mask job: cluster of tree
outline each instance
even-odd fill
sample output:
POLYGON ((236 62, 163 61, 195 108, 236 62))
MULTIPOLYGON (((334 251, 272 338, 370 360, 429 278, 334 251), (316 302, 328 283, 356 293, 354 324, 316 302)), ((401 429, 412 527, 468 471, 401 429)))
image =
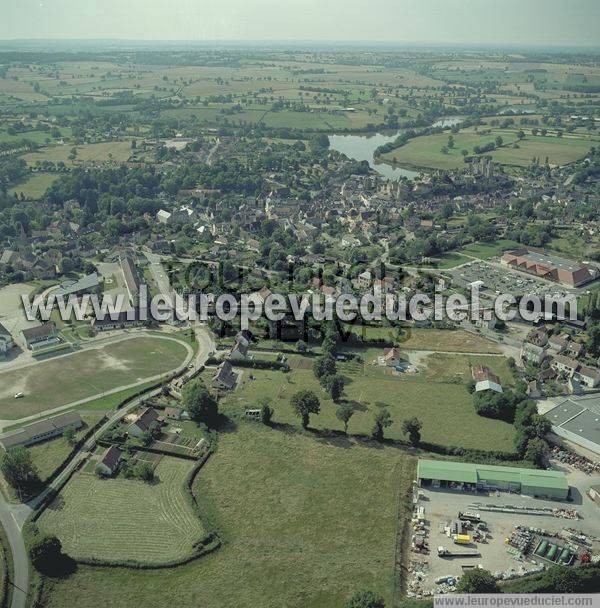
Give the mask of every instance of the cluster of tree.
POLYGON ((473 394, 473 402, 476 411, 479 415, 512 423, 516 429, 515 446, 519 456, 539 467, 543 466, 549 447, 545 438, 551 429, 551 423, 544 417, 538 414, 536 403, 528 399, 520 383, 514 391, 506 390, 501 394, 490 390, 473 394))
POLYGON ((132 463, 125 462, 122 467, 122 473, 126 479, 130 479, 135 478, 150 484, 155 482, 156 478, 154 469, 149 462, 141 461, 133 465, 132 463))
POLYGON ((63 553, 61 542, 56 536, 44 533, 40 531, 36 524, 29 523, 24 526, 23 535, 29 558, 34 567, 40 572, 44 574, 55 575, 62 572, 65 564, 70 559, 63 553))
POLYGON ((182 403, 192 420, 204 424, 210 428, 214 428, 218 424, 219 416, 218 405, 216 400, 208 390, 202 380, 198 378, 190 381, 184 386, 182 393, 182 403))
POLYGON ((340 337, 334 322, 327 324, 325 331, 325 336, 322 343, 322 355, 314 361, 313 370, 315 376, 325 390, 327 390, 334 402, 338 402, 344 392, 345 380, 343 376, 337 373, 336 357, 337 351, 337 342, 340 337))
POLYGON ((8 483, 21 495, 28 495, 39 489, 40 483, 39 471, 33 462, 31 452, 21 445, 7 450, 2 456, 0 460, 0 470, 8 483))

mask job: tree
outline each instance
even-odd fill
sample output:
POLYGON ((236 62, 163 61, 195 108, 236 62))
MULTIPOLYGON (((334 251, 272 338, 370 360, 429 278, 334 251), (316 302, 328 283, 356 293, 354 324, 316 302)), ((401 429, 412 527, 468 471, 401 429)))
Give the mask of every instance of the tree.
POLYGON ((182 396, 182 403, 189 414, 191 419, 197 422, 202 422, 209 426, 214 426, 218 418, 218 409, 217 402, 207 389, 202 381, 198 379, 190 382, 183 387, 182 396))
POLYGON ((343 394, 345 383, 344 377, 338 374, 331 376, 326 376, 322 379, 322 383, 329 393, 333 401, 337 402, 343 394))
POLYGON ((291 396, 291 403, 295 412, 301 419, 303 428, 307 428, 310 420, 310 414, 318 414, 320 411, 320 402, 318 396, 313 391, 307 390, 300 390, 291 396))
POLYGON ((354 413, 354 409, 350 405, 346 404, 342 404, 336 411, 336 416, 344 425, 344 431, 347 435, 349 421, 354 413))
POLYGON ((456 588, 458 593, 500 593, 497 583, 491 572, 483 569, 475 568, 474 569, 466 571, 462 576, 456 588))
POLYGON ((70 427, 69 427, 63 432, 63 436, 69 445, 72 446, 75 444, 75 436, 76 436, 74 428, 70 427))
POLYGON ((323 376, 331 376, 335 375, 336 371, 336 364, 334 359, 330 356, 323 356, 316 359, 313 365, 313 371, 316 378, 320 380, 323 376))
POLYGON ((390 426, 393 422, 390 415, 389 411, 386 409, 379 409, 376 413, 374 417, 374 424, 372 432, 372 437, 378 441, 382 441, 384 437, 384 429, 390 426))
POLYGON ((39 482, 39 473, 33 462, 31 454, 23 445, 9 449, 2 457, 0 464, 0 470, 9 484, 14 488, 20 490, 25 490, 34 486, 39 482))
POLYGON ((418 446, 421 440, 421 433, 422 423, 415 417, 408 419, 404 420, 402 424, 402 430, 404 434, 408 436, 410 443, 414 446, 418 446))
POLYGON ((274 414, 274 411, 270 404, 271 404, 271 398, 265 397, 259 401, 261 412, 261 419, 262 423, 266 425, 270 425, 274 414))
POLYGON ((591 355, 596 356, 600 356, 600 323, 595 323, 588 329, 588 335, 587 348, 591 355))
POLYGON ((529 440, 525 453, 525 459, 531 462, 538 467, 542 467, 545 463, 545 459, 549 449, 548 443, 545 440, 538 437, 535 437, 529 440))
POLYGON ((496 148, 497 147, 501 147, 503 144, 503 139, 501 136, 497 136, 495 139, 496 148))
POLYGON ((345 608, 385 608, 385 604, 382 597, 369 590, 364 590, 356 593, 345 603, 345 608))
POLYGON ((299 353, 306 353, 308 350, 308 346, 305 341, 299 340, 296 345, 296 348, 299 353))
POLYGON ((154 482, 155 477, 154 470, 150 463, 146 462, 142 462, 136 466, 135 471, 135 476, 140 479, 148 483, 154 482))
POLYGON ((53 567, 58 562, 62 555, 62 546, 60 540, 55 536, 46 534, 36 533, 28 544, 28 551, 31 562, 38 571, 47 571, 53 567))

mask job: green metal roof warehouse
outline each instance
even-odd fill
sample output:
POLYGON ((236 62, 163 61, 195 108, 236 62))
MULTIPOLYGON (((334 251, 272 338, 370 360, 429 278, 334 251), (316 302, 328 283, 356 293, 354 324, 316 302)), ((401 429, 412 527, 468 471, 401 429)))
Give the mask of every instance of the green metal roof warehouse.
POLYGON ((517 492, 527 495, 545 497, 564 500, 568 495, 569 488, 565 474, 558 471, 530 469, 446 461, 437 461, 420 459, 418 463, 417 475, 419 483, 426 482, 458 483, 471 484, 481 489, 496 489, 517 492))

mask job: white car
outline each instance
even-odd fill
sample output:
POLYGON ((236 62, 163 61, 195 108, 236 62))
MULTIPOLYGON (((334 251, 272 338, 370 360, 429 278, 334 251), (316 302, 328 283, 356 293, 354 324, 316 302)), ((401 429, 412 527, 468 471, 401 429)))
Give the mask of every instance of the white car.
POLYGON ((16 399, 23 398, 24 396, 25 395, 21 392, 19 392, 14 395, 15 400, 16 399))

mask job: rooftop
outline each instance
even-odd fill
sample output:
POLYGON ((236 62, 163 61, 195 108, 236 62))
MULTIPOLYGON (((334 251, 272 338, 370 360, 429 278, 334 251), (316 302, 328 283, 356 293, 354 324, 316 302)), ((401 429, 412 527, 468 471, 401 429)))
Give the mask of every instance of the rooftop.
POLYGON ((495 480, 518 483, 525 485, 560 489, 564 490, 569 489, 565 474, 559 471, 531 469, 503 466, 485 465, 448 461, 438 461, 419 459, 417 475, 419 479, 435 479, 466 483, 477 483, 478 481, 495 480))

